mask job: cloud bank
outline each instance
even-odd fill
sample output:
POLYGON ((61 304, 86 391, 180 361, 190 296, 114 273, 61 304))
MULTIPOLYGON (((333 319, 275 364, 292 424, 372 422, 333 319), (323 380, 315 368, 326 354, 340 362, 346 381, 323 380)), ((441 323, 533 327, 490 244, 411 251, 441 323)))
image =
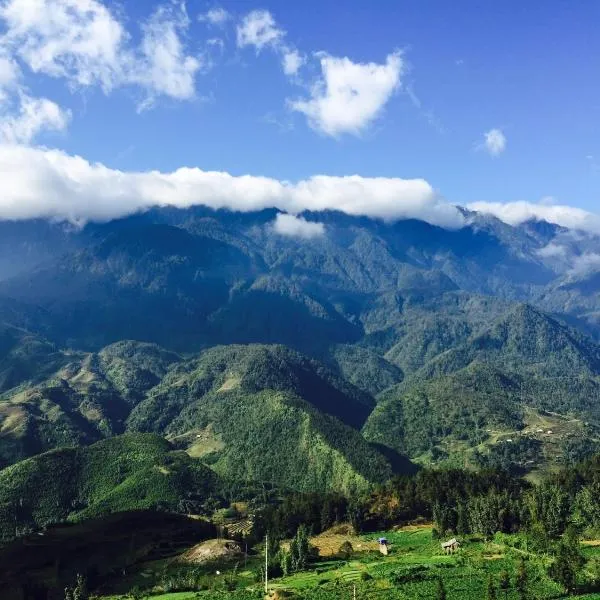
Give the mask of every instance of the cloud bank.
POLYGON ((183 207, 202 204, 215 208, 226 208, 238 211, 250 211, 273 207, 292 214, 308 210, 339 210, 352 215, 394 220, 405 218, 421 219, 436 225, 452 228, 460 227, 465 220, 459 210, 439 197, 429 183, 423 179, 369 178, 358 176, 336 177, 320 175, 293 183, 265 177, 247 175, 235 176, 225 172, 209 172, 194 168, 181 168, 169 173, 157 172, 124 172, 111 169, 101 164, 92 164, 83 158, 69 155, 61 151, 17 145, 0 145, 0 180, 4 191, 0 197, 0 219, 22 219, 38 217, 65 219, 75 223, 110 220, 157 205, 183 207))
MULTIPOLYGON (((0 180, 3 184, 0 199, 0 219, 48 218, 80 223, 91 221, 106 221, 157 206, 189 207, 199 205, 245 212, 275 207, 289 214, 278 226, 279 233, 299 235, 304 222, 300 219, 290 220, 303 211, 337 210, 353 216, 364 216, 386 220, 417 219, 445 228, 461 228, 467 221, 462 212, 454 205, 442 198, 426 180, 376 177, 318 175, 295 182, 250 175, 235 176, 228 173, 184 167, 171 172, 150 171, 142 172, 124 172, 57 150, 15 144, 0 144, 0 180)), ((543 220, 574 230, 600 235, 600 216, 578 208, 563 205, 524 202, 502 203, 477 202, 467 205, 470 210, 490 214, 511 225, 519 225, 530 219, 543 220)), ((559 260, 562 244, 557 247, 548 247, 541 258, 559 260)), ((51 106, 48 111, 60 126, 60 118, 51 106)))
POLYGON ((600 216, 579 208, 563 205, 520 201, 505 203, 483 202, 470 203, 467 207, 471 210, 493 215, 511 225, 519 225, 529 220, 542 220, 571 229, 579 230, 596 234, 600 234, 600 216))

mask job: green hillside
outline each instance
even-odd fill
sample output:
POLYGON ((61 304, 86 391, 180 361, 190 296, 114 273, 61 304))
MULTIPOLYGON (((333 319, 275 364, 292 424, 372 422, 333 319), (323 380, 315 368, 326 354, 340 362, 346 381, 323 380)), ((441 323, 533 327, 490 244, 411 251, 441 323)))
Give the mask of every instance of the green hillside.
POLYGON ((147 434, 130 434, 102 441, 85 448, 71 448, 55 450, 20 462, 0 471, 0 538, 5 541, 13 537, 50 524, 85 519, 115 512, 150 509, 181 510, 184 504, 188 509, 183 512, 199 512, 203 503, 218 491, 217 477, 212 471, 183 452, 175 451, 169 443, 158 436, 147 434))
POLYGON ((590 338, 552 318, 548 315, 528 305, 518 305, 490 326, 476 333, 463 342, 432 359, 417 375, 422 379, 458 370, 476 361, 489 363, 506 371, 549 377, 573 376, 574 374, 592 376, 600 374, 600 347, 590 338))
MULTIPOLYGON (((359 432, 375 404, 374 399, 322 364, 282 346, 224 346, 208 349, 194 358, 186 359, 150 344, 121 341, 97 353, 78 355, 50 378, 35 386, 17 388, 0 401, 0 458, 5 466, 27 457, 64 446, 84 446, 127 431, 156 433, 176 440, 178 446, 210 463, 219 473, 245 481, 265 481, 293 489, 312 490, 365 488, 369 482, 381 481, 393 473, 390 462, 364 440, 359 432)), ((391 456, 393 464, 403 464, 399 457, 391 456)))
POLYGON ((358 431, 373 408, 373 399, 316 362, 280 346, 227 346, 207 350, 196 359, 177 365, 147 397, 134 408, 128 421, 129 430, 161 432, 178 441, 192 453, 209 461, 217 471, 233 479, 269 481, 287 487, 304 490, 345 490, 365 487, 369 481, 381 481, 392 473, 390 465, 384 457, 366 443, 358 431))
POLYGON ((98 354, 73 353, 55 351, 51 363, 36 369, 34 364, 29 365, 27 376, 29 382, 5 393, 0 400, 0 467, 20 459, 63 446, 87 445, 103 438, 123 432, 131 407, 144 398, 146 392, 157 384, 175 361, 182 360, 178 356, 151 344, 124 341, 105 348, 98 354), (42 381, 44 373, 48 378, 42 381))
POLYGON ((444 455, 443 448, 452 443, 463 443, 469 446, 476 446, 490 436, 485 432, 491 428, 513 430, 523 427, 523 410, 519 403, 519 387, 517 383, 491 367, 481 364, 473 364, 467 368, 456 373, 407 387, 400 385, 385 392, 364 428, 365 438, 393 448, 410 456, 416 457, 429 452, 436 456, 444 455))

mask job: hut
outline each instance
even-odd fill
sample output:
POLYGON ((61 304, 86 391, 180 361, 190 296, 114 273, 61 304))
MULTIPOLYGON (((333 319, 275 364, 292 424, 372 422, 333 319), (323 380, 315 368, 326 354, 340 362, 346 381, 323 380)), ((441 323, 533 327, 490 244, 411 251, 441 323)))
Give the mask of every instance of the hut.
POLYGON ((379 549, 380 553, 386 556, 389 554, 389 549, 388 542, 387 538, 381 537, 383 538, 378 538, 379 549))
POLYGON ((456 538, 452 538, 452 539, 446 542, 444 542, 440 545, 446 554, 452 554, 457 551, 460 547, 460 543, 456 538))

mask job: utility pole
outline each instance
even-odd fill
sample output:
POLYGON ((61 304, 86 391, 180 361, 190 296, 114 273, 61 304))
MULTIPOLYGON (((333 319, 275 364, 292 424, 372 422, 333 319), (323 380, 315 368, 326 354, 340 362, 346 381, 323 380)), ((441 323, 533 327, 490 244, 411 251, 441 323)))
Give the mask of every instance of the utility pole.
POLYGON ((356 586, 354 583, 353 592, 353 600, 356 600, 356 586))
POLYGON ((268 594, 268 533, 265 537, 265 594, 268 594))

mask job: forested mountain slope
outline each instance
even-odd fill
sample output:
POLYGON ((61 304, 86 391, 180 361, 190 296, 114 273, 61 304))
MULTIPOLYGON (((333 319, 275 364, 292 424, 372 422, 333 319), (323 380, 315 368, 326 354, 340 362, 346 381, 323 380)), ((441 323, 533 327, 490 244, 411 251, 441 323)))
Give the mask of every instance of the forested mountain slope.
POLYGON ((284 234, 275 227, 278 210, 239 213, 198 207, 186 209, 157 208, 119 220, 76 227, 59 223, 2 223, 4 264, 21 261, 18 267, 0 269, 0 456, 2 466, 62 446, 83 446, 129 431, 152 431, 168 438, 224 475, 244 479, 264 478, 299 489, 361 486, 408 467, 395 452, 437 462, 462 449, 483 451, 498 440, 495 430, 524 432, 542 411, 590 424, 571 434, 593 444, 599 415, 600 350, 594 338, 600 306, 597 273, 574 269, 600 248, 600 238, 532 220, 515 228, 494 218, 464 210, 465 226, 450 230, 413 220, 386 222, 329 211, 303 213, 302 219, 322 224, 322 233, 309 238, 284 234), (366 438, 382 445, 374 449, 360 433, 363 426, 366 438))

